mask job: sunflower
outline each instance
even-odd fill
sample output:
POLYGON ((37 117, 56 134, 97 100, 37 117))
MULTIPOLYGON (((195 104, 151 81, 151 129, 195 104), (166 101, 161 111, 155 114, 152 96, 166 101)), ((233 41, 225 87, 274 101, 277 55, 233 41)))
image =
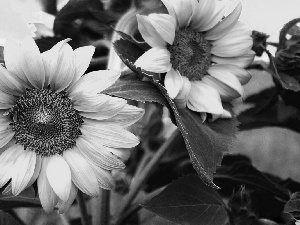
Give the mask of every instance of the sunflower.
POLYGON ((0 65, 0 108, 3 112, 0 116, 0 187, 6 185, 3 193, 17 195, 37 181, 39 198, 45 211, 52 211, 56 205, 61 213, 66 212, 76 196, 78 189, 90 196, 98 196, 99 188, 110 189, 114 187, 111 170, 125 168, 123 161, 129 157, 130 149, 139 143, 139 139, 125 128, 136 122, 143 114, 143 110, 127 104, 126 100, 100 93, 113 84, 120 76, 120 71, 107 70, 93 71, 82 76, 88 67, 95 49, 91 46, 81 47, 73 51, 66 39, 58 43, 49 50, 41 54, 36 44, 32 38, 27 35, 21 45, 13 40, 7 40, 4 47, 4 58, 6 68, 0 65))
POLYGON ((187 107, 192 110, 200 113, 206 119, 206 113, 211 114, 213 120, 217 118, 230 118, 232 114, 223 108, 222 102, 228 102, 243 95, 243 85, 247 83, 251 77, 250 73, 244 69, 247 66, 253 61, 255 53, 251 50, 253 43, 251 36, 251 32, 243 22, 238 21, 242 8, 240 2, 229 15, 225 16, 228 6, 228 0, 162 0, 169 14, 158 14, 154 13, 147 15, 137 15, 138 27, 143 39, 152 47, 136 60, 135 65, 145 70, 157 73, 166 73, 163 82, 168 93, 180 109, 187 107))

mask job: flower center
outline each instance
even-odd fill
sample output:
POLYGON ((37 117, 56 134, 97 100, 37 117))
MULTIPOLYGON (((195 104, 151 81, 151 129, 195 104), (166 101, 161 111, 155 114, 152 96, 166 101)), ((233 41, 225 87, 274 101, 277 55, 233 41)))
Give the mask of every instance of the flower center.
POLYGON ((29 149, 35 151, 37 155, 46 156, 50 156, 56 154, 61 154, 66 150, 73 147, 76 143, 76 139, 81 133, 80 128, 83 122, 81 117, 78 112, 74 109, 71 101, 64 92, 56 93, 48 89, 38 90, 37 88, 25 91, 27 92, 17 99, 16 103, 10 111, 9 114, 12 120, 16 143, 23 144, 25 149, 29 149))
POLYGON ((190 80, 200 80, 206 75, 210 65, 211 61, 211 48, 209 42, 205 40, 202 34, 193 30, 189 28, 184 28, 178 30, 175 35, 175 39, 173 45, 168 46, 168 49, 171 54, 171 63, 174 69, 178 70, 182 76, 186 76, 190 80))

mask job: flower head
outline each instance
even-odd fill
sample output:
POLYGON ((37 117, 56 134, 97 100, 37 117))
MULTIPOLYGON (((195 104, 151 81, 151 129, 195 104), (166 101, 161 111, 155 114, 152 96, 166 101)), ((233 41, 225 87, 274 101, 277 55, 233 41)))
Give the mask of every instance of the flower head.
POLYGON ((2 111, 0 118, 0 188, 9 183, 3 192, 17 195, 37 181, 39 198, 43 207, 47 212, 52 210, 57 205, 61 213, 67 210, 74 199, 78 189, 90 196, 98 196, 99 188, 110 189, 115 185, 111 175, 111 170, 125 168, 122 159, 127 159, 130 153, 130 148, 136 146, 139 142, 136 136, 124 129, 138 120, 143 114, 143 110, 127 104, 126 100, 100 93, 111 85, 120 77, 120 72, 111 70, 94 71, 82 76, 88 67, 94 51, 94 47, 90 46, 83 47, 73 50, 66 40, 59 42, 49 50, 41 54, 33 39, 27 36, 21 45, 12 40, 7 40, 4 47, 4 56, 6 68, 0 65, 0 107, 2 111))
POLYGON ((241 6, 240 2, 229 15, 225 16, 228 4, 228 0, 162 0, 169 13, 170 14, 157 14, 153 13, 146 16, 137 14, 138 28, 143 38, 152 48, 139 57, 135 63, 136 66, 148 71, 159 73, 166 73, 164 80, 164 84, 170 96, 175 102, 179 108, 187 107, 192 110, 199 112, 205 117, 206 113, 210 113, 214 119, 221 117, 231 117, 231 114, 223 108, 222 101, 227 102, 239 97, 243 94, 243 90, 242 86, 250 80, 251 76, 244 68, 250 64, 254 59, 255 53, 251 50, 253 43, 251 36, 251 32, 243 23, 238 21, 241 11, 241 6))

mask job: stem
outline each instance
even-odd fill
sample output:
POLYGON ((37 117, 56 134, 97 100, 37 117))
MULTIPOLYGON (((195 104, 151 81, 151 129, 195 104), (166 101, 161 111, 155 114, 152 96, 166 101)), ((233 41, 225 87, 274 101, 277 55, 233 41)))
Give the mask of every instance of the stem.
POLYGON ((86 205, 84 199, 83 194, 80 190, 79 192, 78 190, 77 199, 79 206, 81 214, 81 219, 82 225, 89 225, 89 221, 86 205))
POLYGON ((123 206, 121 207, 120 211, 117 215, 117 219, 124 215, 131 203, 135 198, 141 188, 153 171, 153 170, 158 164, 162 158, 163 155, 171 148, 176 144, 176 140, 177 140, 180 133, 178 129, 176 129, 174 133, 172 135, 158 150, 154 155, 146 166, 144 170, 136 177, 134 177, 130 190, 127 196, 125 197, 123 206))
MULTIPOLYGON (((120 225, 125 224, 128 219, 135 213, 142 208, 142 201, 141 203, 135 204, 127 210, 125 214, 120 216, 122 217, 117 221, 115 225, 120 225)), ((164 190, 166 186, 159 188, 148 194, 144 197, 143 202, 147 202, 148 201, 157 195, 164 190)))
POLYGON ((110 221, 110 192, 109 190, 101 189, 100 201, 100 225, 108 225, 110 221))

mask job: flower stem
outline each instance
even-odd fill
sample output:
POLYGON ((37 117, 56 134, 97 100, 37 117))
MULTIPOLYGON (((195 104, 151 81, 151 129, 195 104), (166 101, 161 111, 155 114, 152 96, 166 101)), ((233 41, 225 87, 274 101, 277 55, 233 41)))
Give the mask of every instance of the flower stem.
POLYGON ((163 155, 176 144, 176 140, 177 140, 179 135, 181 135, 178 129, 175 130, 175 131, 169 139, 161 146, 148 163, 143 171, 133 178, 133 182, 131 186, 130 190, 128 194, 124 199, 124 203, 116 217, 118 221, 121 216, 125 214, 126 211, 129 207, 131 203, 135 198, 139 192, 141 188, 153 171, 153 170, 161 160, 163 155))
POLYGON ((128 218, 142 208, 142 206, 141 204, 150 200, 151 199, 157 195, 164 190, 166 186, 162 187, 153 191, 145 196, 143 199, 144 200, 140 202, 140 204, 136 204, 129 208, 124 215, 121 215, 121 218, 117 221, 115 225, 120 225, 125 224, 128 218))
POLYGON ((80 191, 78 191, 77 198, 77 202, 78 202, 81 214, 81 219, 82 225, 89 225, 89 221, 86 205, 84 199, 83 193, 80 191))
POLYGON ((101 189, 100 201, 100 225, 108 225, 110 221, 110 192, 109 190, 101 189))

